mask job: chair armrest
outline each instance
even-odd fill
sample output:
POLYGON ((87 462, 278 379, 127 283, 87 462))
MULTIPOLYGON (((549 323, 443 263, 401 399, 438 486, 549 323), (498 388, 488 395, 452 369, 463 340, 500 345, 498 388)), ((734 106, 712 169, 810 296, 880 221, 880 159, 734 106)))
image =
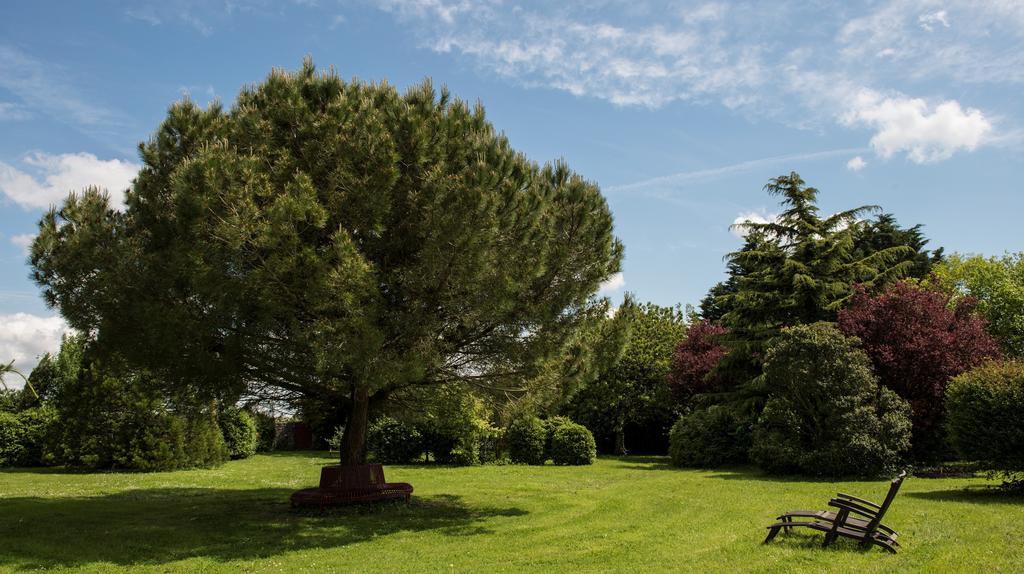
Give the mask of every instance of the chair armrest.
POLYGON ((867 507, 871 507, 875 509, 880 509, 880 505, 867 500, 843 493, 837 493, 837 498, 844 499, 855 502, 867 507))
POLYGON ((846 510, 850 512, 872 520, 877 516, 877 510, 871 509, 850 501, 834 498, 829 501, 828 505, 842 510, 846 510))

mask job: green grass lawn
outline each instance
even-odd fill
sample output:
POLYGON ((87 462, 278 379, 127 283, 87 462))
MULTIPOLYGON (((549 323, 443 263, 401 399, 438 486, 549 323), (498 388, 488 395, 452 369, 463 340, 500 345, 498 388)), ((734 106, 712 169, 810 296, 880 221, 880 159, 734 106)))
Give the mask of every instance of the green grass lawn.
POLYGON ((864 552, 845 540, 821 550, 821 535, 781 535, 772 545, 763 546, 764 528, 778 512, 790 508, 819 508, 838 490, 874 499, 883 498, 887 482, 833 482, 770 478, 750 469, 703 471, 672 469, 660 458, 604 458, 592 467, 489 466, 461 468, 423 466, 387 467, 388 480, 412 482, 416 489, 411 506, 398 503, 299 513, 289 508, 288 495, 296 489, 316 483, 319 465, 332 462, 322 454, 292 453, 260 456, 230 463, 220 469, 148 474, 114 473, 82 474, 33 469, 0 471, 0 571, 50 569, 97 572, 136 570, 148 572, 505 572, 546 570, 563 572, 732 571, 847 571, 870 572, 919 571, 1024 571, 1024 499, 989 491, 983 479, 908 479, 885 521, 901 532, 902 552, 894 557, 878 549, 864 552))

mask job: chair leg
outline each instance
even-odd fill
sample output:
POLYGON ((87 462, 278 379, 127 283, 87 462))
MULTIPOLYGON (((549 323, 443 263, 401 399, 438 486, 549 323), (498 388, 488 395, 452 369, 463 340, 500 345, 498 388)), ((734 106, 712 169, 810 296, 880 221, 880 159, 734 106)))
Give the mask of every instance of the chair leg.
POLYGON ((773 539, 775 538, 781 529, 781 527, 773 527, 769 529, 769 532, 766 538, 763 542, 763 544, 767 544, 773 539))

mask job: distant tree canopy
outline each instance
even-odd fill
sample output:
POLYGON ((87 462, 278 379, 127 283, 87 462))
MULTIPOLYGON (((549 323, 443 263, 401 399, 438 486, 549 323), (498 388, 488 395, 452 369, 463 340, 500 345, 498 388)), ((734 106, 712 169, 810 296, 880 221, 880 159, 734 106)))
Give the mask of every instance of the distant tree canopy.
POLYGON ((625 319, 628 324, 628 334, 619 359, 594 380, 586 385, 573 398, 565 410, 573 419, 579 421, 599 435, 613 435, 615 454, 626 454, 625 429, 628 424, 657 426, 655 435, 664 434, 672 422, 672 402, 665 381, 670 369, 674 349, 685 336, 686 330, 685 317, 681 309, 647 303, 622 305, 614 321, 625 319))
POLYGON ((1011 357, 1024 357, 1024 252, 991 258, 953 254, 942 264, 935 267, 933 280, 939 285, 952 293, 955 299, 972 298, 977 302, 978 310, 987 318, 989 332, 999 338, 1003 351, 1011 357))
POLYGON ((243 90, 230 111, 215 104, 204 110, 187 100, 172 106, 164 123, 140 149, 144 166, 126 196, 127 209, 118 212, 104 192, 91 187, 44 215, 31 254, 34 276, 50 305, 57 307, 72 327, 95 338, 99 348, 117 349, 129 362, 150 369, 177 392, 235 398, 244 391, 290 400, 308 396, 344 404, 349 411, 342 451, 344 464, 364 461, 368 408, 402 388, 459 382, 514 392, 563 350, 579 329, 603 318, 608 305, 592 297, 601 281, 618 271, 623 248, 612 232, 612 216, 598 188, 560 163, 540 167, 514 150, 486 119, 482 106, 472 107, 425 82, 401 94, 390 85, 342 81, 335 73, 318 74, 308 60, 297 73, 274 71, 263 83, 243 90))

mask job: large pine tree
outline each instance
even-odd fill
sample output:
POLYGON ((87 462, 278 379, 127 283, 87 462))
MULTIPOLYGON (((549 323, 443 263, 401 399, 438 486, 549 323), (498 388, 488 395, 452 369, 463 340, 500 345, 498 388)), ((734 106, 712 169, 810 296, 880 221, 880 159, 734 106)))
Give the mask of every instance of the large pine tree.
POLYGON ((471 106, 424 82, 401 94, 390 85, 342 81, 335 73, 319 74, 308 60, 298 73, 274 71, 264 83, 245 89, 228 112, 216 104, 204 110, 186 100, 173 106, 154 137, 140 147, 144 167, 128 192, 126 211, 116 211, 102 191, 89 188, 45 215, 31 253, 34 273, 48 300, 78 330, 137 365, 151 369, 179 393, 236 397, 246 388, 288 400, 334 401, 348 413, 341 462, 355 464, 363 461, 368 410, 402 388, 462 383, 506 389, 519 387, 562 350, 582 325, 602 319, 607 306, 592 298, 600 282, 618 270, 623 249, 612 233, 612 217, 598 188, 560 163, 540 167, 514 150, 486 119, 481 105, 471 106))

